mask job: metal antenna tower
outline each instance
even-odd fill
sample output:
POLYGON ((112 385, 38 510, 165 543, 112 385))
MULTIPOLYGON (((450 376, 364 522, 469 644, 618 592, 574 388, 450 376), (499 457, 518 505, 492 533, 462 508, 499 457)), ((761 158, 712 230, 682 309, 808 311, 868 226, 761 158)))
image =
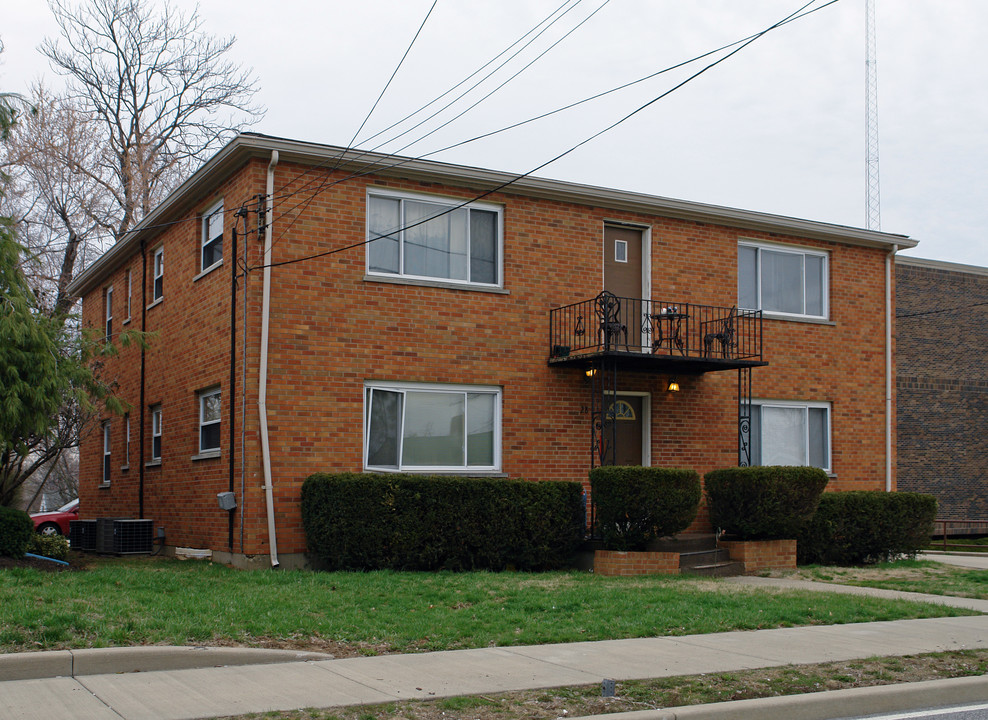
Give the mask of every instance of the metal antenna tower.
POLYGON ((878 97, 875 18, 875 0, 866 0, 865 32, 866 36, 866 159, 866 213, 868 230, 881 230, 878 123, 878 97))

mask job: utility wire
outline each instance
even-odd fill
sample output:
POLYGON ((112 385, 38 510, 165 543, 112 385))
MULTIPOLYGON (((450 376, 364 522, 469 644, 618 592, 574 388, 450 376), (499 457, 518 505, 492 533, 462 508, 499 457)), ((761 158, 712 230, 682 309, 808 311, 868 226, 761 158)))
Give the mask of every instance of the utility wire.
MULTIPOLYGON (((385 156, 398 158, 397 162, 382 168, 378 163, 370 163, 361 170, 336 180, 330 181, 328 176, 321 179, 320 185, 310 191, 317 194, 339 183, 378 172, 383 169, 392 169, 416 160, 423 159, 548 117, 619 91, 695 62, 758 37, 757 33, 668 67, 635 80, 539 115, 444 147, 415 157, 403 157, 390 153, 385 156)), ((831 0, 826 4, 787 18, 779 26, 804 18, 839 1, 831 0)), ((312 180, 300 188, 281 196, 275 195, 275 200, 287 199, 310 190, 312 180)), ((280 214, 279 218, 309 203, 303 200, 280 214)), ((328 160, 298 175, 295 180, 299 179, 307 173, 329 165, 328 160)), ((358 155, 355 159, 366 156, 366 154, 358 155)))
MULTIPOLYGON (((386 234, 319 253, 266 265, 254 266, 252 270, 268 267, 277 267, 293 264, 323 257, 359 247, 378 239, 392 237, 397 233, 431 221, 441 216, 455 211, 500 191, 566 156, 616 127, 687 84, 714 67, 725 61, 768 33, 776 29, 795 17, 818 0, 811 0, 780 21, 752 36, 729 53, 705 66, 687 78, 616 121, 532 169, 514 177, 470 199, 449 207, 442 212, 396 229, 386 234)), ((822 7, 835 4, 839 0, 831 0, 822 7)))
POLYGON ((988 306, 988 301, 952 307, 913 313, 903 314, 897 314, 895 319, 900 319, 918 317, 947 313, 979 307, 988 306))
POLYGON ((409 45, 388 81, 385 85, 380 94, 354 135, 349 144, 351 146, 371 116, 404 62, 420 34, 436 5, 439 0, 434 0, 430 8, 411 41, 409 45))

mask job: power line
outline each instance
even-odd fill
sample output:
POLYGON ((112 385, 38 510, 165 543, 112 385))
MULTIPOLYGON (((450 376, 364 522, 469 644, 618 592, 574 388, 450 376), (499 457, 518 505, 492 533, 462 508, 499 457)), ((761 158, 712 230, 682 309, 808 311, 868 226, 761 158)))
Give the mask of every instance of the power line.
POLYGON ((921 312, 896 315, 896 319, 901 319, 926 316, 959 311, 984 306, 988 306, 988 301, 984 301, 965 305, 926 311, 921 312))
MULTIPOLYGON (((384 157, 397 157, 398 161, 383 168, 377 163, 368 163, 363 169, 336 180, 331 181, 328 175, 322 178, 317 186, 309 190, 315 178, 298 189, 276 199, 287 199, 304 192, 312 193, 307 199, 282 212, 278 217, 279 219, 301 207, 307 207, 317 194, 343 182, 378 172, 382 169, 392 169, 411 162, 429 157, 463 145, 501 133, 564 111, 627 88, 718 53, 735 46, 757 39, 762 33, 756 33, 643 77, 570 104, 542 114, 415 157, 402 157, 389 153, 384 157)), ((813 14, 839 1, 831 0, 822 6, 804 11, 812 2, 805 5, 798 11, 773 27, 780 27, 813 14)), ((296 176, 293 181, 329 164, 328 160, 296 176)), ((294 218, 287 228, 280 230, 276 243, 294 223, 294 218)), ((354 161, 367 156, 369 152, 363 152, 354 157, 354 161)), ((290 183, 286 183, 282 188, 288 187, 290 183)), ((339 167, 339 161, 333 168, 339 167)))
MULTIPOLYGON (((279 267, 319 258, 363 246, 376 239, 393 236, 395 233, 415 227, 457 210, 491 195, 517 182, 566 156, 616 127, 687 84, 714 67, 725 61, 768 33, 784 24, 815 3, 817 0, 810 0, 793 13, 751 37, 729 53, 705 66, 687 78, 616 121, 548 160, 528 171, 512 178, 466 201, 453 205, 442 212, 430 217, 394 230, 377 238, 368 239, 342 247, 311 255, 261 266, 254 266, 251 270, 266 267, 279 267)), ((839 0, 831 0, 822 7, 835 4, 839 0)))

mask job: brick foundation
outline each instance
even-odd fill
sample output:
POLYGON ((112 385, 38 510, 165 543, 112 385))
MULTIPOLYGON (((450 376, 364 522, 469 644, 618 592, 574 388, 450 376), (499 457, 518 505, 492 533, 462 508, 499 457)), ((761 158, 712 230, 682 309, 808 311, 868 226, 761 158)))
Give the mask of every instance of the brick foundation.
POLYGON ((796 570, 796 539, 782 539, 780 540, 743 541, 720 541, 719 546, 729 551, 731 560, 743 563, 744 574, 751 574, 763 570, 796 570))
POLYGON ((594 573, 609 576, 629 576, 651 574, 679 574, 680 553, 670 552, 632 552, 597 550, 594 554, 594 573))

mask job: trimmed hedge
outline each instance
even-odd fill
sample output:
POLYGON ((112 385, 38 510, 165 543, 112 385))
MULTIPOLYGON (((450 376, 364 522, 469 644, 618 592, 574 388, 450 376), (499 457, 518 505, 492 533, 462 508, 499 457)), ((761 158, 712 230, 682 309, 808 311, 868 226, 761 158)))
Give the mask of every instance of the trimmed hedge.
POLYGON ((937 506, 934 496, 920 493, 867 491, 826 492, 812 521, 802 530, 797 539, 797 563, 802 564, 815 563, 849 565, 887 561, 904 556, 913 557, 928 544, 933 533, 937 506))
POLYGON ((714 527, 740 539, 769 539, 796 538, 802 528, 815 512, 821 495, 828 481, 827 475, 818 467, 761 466, 726 468, 709 472, 703 477, 710 518, 714 527))
POLYGON ((607 550, 643 550, 650 541, 660 537, 673 535, 687 528, 696 517, 701 496, 700 478, 696 471, 687 469, 628 466, 604 466, 591 469, 590 478, 597 528, 607 550))
POLYGON ((571 562, 582 539, 585 517, 581 485, 574 483, 438 476, 342 473, 336 474, 317 473, 307 478, 302 487, 301 510, 308 551, 329 569, 473 570, 486 569, 544 570, 562 567, 571 562))
POLYGON ((20 559, 26 553, 30 540, 35 533, 34 524, 29 514, 21 510, 0 506, 0 556, 7 556, 20 559))

